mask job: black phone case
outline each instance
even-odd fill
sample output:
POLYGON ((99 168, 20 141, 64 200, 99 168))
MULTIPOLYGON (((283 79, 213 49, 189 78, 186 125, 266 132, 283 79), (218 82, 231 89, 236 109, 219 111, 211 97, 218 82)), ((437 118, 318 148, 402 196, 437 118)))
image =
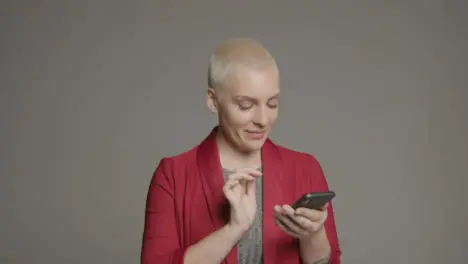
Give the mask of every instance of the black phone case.
POLYGON ((317 192, 309 193, 304 195, 292 205, 293 210, 301 207, 310 209, 319 210, 328 202, 332 200, 335 196, 335 194, 332 190, 327 192, 317 192))

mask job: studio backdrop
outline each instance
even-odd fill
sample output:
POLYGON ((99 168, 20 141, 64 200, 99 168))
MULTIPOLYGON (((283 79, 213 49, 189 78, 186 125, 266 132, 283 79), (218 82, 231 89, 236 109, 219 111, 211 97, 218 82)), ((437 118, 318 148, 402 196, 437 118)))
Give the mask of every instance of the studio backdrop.
POLYGON ((321 163, 331 189, 336 192, 335 211, 343 263, 415 264, 466 263, 468 243, 467 179, 468 175, 468 59, 467 2, 451 0, 415 1, 337 1, 97 1, 7 0, 0 3, 1 42, 0 125, 0 263, 11 264, 91 263, 138 264, 139 260, 146 194, 152 174, 161 158, 178 154, 195 146, 209 133, 217 121, 205 105, 206 77, 209 56, 220 42, 232 37, 252 37, 263 43, 276 58, 281 72, 282 93, 279 118, 271 138, 275 143, 314 155, 321 163))

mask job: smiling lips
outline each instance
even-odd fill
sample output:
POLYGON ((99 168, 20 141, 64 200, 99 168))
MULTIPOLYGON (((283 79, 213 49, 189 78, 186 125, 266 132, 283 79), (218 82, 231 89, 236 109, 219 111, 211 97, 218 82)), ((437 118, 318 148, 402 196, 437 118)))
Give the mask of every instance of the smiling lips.
POLYGON ((249 137, 250 138, 255 140, 259 140, 263 139, 266 133, 266 131, 246 131, 249 137))

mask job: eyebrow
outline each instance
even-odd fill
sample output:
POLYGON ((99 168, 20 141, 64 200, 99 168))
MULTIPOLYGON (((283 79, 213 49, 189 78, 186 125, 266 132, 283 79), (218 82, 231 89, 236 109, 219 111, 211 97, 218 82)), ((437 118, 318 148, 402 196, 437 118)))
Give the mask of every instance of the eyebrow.
MULTIPOLYGON (((240 95, 239 96, 235 96, 234 99, 239 100, 249 100, 254 101, 257 99, 248 96, 240 95)), ((280 95, 280 93, 278 93, 269 98, 269 100, 278 98, 280 95)))

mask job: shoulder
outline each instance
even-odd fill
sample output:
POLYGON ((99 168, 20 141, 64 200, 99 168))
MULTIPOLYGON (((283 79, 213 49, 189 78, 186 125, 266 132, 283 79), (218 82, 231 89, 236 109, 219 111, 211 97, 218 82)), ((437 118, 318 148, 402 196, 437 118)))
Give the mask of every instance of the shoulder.
POLYGON ((296 165, 297 166, 311 166, 313 167, 318 166, 320 167, 319 163, 317 159, 313 154, 299 151, 279 145, 274 144, 282 160, 287 163, 292 163, 296 165))
POLYGON ((317 159, 312 153, 302 152, 281 146, 275 145, 278 153, 282 161, 282 165, 284 170, 294 175, 295 180, 303 187, 308 187, 313 186, 313 189, 317 191, 323 191, 328 189, 328 184, 323 171, 322 167, 317 159))
POLYGON ((176 187, 181 184, 185 181, 184 176, 186 171, 190 171, 191 161, 194 160, 194 154, 196 150, 196 147, 182 153, 171 156, 165 156, 160 159, 159 162, 156 162, 156 167, 153 172, 150 182, 150 191, 152 190, 151 186, 158 186, 166 190, 167 193, 174 194, 176 187))
POLYGON ((165 156, 161 158, 157 166, 157 170, 161 170, 164 174, 172 174, 176 169, 178 170, 182 170, 190 166, 196 162, 196 154, 198 147, 199 146, 196 146, 183 152, 170 156, 165 156))

